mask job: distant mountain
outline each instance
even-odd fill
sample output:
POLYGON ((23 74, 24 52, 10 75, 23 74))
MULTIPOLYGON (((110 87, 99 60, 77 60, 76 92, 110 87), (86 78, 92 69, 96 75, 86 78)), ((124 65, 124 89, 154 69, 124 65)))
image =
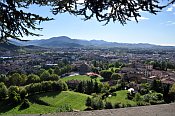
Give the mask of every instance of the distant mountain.
POLYGON ((25 46, 33 45, 36 46, 44 47, 48 48, 52 48, 67 47, 83 47, 83 45, 77 43, 76 40, 70 38, 65 36, 61 36, 59 37, 55 37, 48 39, 36 40, 26 41, 28 42, 17 41, 11 42, 15 44, 16 43, 18 43, 18 45, 25 46))
POLYGON ((102 40, 93 40, 87 41, 89 40, 72 39, 66 36, 61 36, 59 37, 53 37, 49 39, 35 40, 33 40, 25 42, 17 41, 13 41, 12 43, 16 45, 25 46, 31 45, 36 46, 50 48, 54 48, 67 47, 71 47, 69 48, 74 47, 116 47, 133 48, 153 48, 162 47, 160 46, 151 44, 143 43, 133 44, 125 43, 109 42, 102 40))
POLYGON ((1 51, 6 50, 16 50, 20 48, 20 47, 15 45, 11 43, 0 43, 0 49, 1 51))

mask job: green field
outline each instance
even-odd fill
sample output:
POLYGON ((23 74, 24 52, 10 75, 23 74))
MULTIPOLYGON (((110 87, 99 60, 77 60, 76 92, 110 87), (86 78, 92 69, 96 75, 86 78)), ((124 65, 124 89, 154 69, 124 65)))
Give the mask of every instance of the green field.
MULTIPOLYGON (((82 75, 78 75, 74 76, 70 76, 62 78, 61 79, 61 80, 67 82, 65 81, 74 80, 86 81, 90 81, 91 79, 91 77, 90 76, 82 75)), ((101 77, 97 77, 97 80, 98 82, 104 78, 101 77)), ((94 78, 93 80, 95 80, 94 78)))
POLYGON ((109 96, 106 100, 112 103, 113 104, 118 103, 127 104, 131 104, 133 106, 137 105, 135 104, 137 103, 131 100, 129 100, 128 101, 127 96, 128 91, 126 90, 123 90, 115 92, 116 94, 116 96, 113 96, 109 98, 109 96))
MULTIPOLYGON (((79 93, 70 91, 64 91, 60 93, 52 92, 50 92, 37 95, 36 97, 39 97, 39 99, 50 104, 50 106, 42 105, 35 103, 30 103, 30 107, 26 109, 22 110, 20 110, 19 106, 13 107, 15 108, 9 108, 11 107, 6 104, 3 104, 3 106, 0 102, 1 107, 0 108, 0 113, 1 115, 10 114, 39 114, 52 113, 56 112, 59 108, 65 105, 67 105, 71 107, 72 109, 77 110, 84 110, 86 108, 85 103, 86 100, 89 95, 79 93)), ((34 95, 33 97, 35 97, 34 95)))

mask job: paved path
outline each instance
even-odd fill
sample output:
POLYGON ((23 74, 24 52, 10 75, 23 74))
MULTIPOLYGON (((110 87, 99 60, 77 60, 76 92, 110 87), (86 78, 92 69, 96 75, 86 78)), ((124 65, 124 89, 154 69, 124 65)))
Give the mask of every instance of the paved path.
MULTIPOLYGON (((123 108, 107 110, 102 110, 90 111, 74 112, 59 113, 53 114, 42 114, 42 116, 175 116, 175 103, 171 104, 156 105, 148 106, 133 107, 129 108, 123 108)), ((40 116, 38 115, 32 115, 35 116, 40 116)))

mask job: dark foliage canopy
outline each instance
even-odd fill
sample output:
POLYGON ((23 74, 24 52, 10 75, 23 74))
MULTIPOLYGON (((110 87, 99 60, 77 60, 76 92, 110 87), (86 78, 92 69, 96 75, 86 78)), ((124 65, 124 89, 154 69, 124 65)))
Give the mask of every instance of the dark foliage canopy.
POLYGON ((52 8, 52 12, 53 14, 66 13, 66 12, 72 14, 76 16, 80 15, 84 17, 84 20, 88 20, 94 17, 100 22, 104 21, 106 25, 107 23, 111 21, 116 22, 114 21, 119 21, 122 25, 126 24, 130 19, 130 18, 134 17, 137 22, 138 22, 137 18, 141 16, 140 11, 145 11, 151 13, 151 14, 155 14, 160 11, 164 8, 171 4, 174 4, 175 0, 164 0, 168 2, 164 5, 162 5, 159 1, 163 2, 160 0, 0 0, 0 41, 7 42, 8 38, 19 39, 25 35, 39 36, 39 34, 34 33, 30 30, 39 30, 43 29, 36 26, 42 21, 46 21, 53 20, 47 17, 43 17, 37 14, 28 13, 23 10, 27 8, 31 5, 36 4, 42 6, 51 6, 52 8))

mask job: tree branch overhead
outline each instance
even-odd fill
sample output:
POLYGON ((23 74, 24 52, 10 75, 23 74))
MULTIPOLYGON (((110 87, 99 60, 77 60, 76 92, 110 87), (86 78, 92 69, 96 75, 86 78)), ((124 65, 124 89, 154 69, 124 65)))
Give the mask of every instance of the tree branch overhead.
POLYGON ((152 14, 156 14, 169 5, 174 3, 175 1, 175 0, 167 0, 167 3, 164 5, 160 5, 161 3, 157 0, 43 0, 0 0, 0 41, 2 42, 6 42, 10 38, 21 40, 21 39, 24 35, 26 36, 30 35, 35 36, 40 36, 40 35, 33 32, 30 30, 40 30, 43 28, 36 27, 43 21, 48 21, 53 19, 47 17, 43 17, 37 14, 27 13, 22 10, 18 10, 21 8, 25 9, 26 8, 27 8, 31 5, 36 4, 42 6, 51 6, 52 8, 52 13, 56 15, 58 14, 67 12, 76 16, 83 16, 85 21, 90 19, 93 17, 95 17, 97 21, 101 22, 105 22, 105 24, 107 24, 111 21, 115 22, 117 21, 124 25, 132 18, 134 18, 138 23, 138 17, 141 17, 140 11, 144 11, 148 12, 152 14))

